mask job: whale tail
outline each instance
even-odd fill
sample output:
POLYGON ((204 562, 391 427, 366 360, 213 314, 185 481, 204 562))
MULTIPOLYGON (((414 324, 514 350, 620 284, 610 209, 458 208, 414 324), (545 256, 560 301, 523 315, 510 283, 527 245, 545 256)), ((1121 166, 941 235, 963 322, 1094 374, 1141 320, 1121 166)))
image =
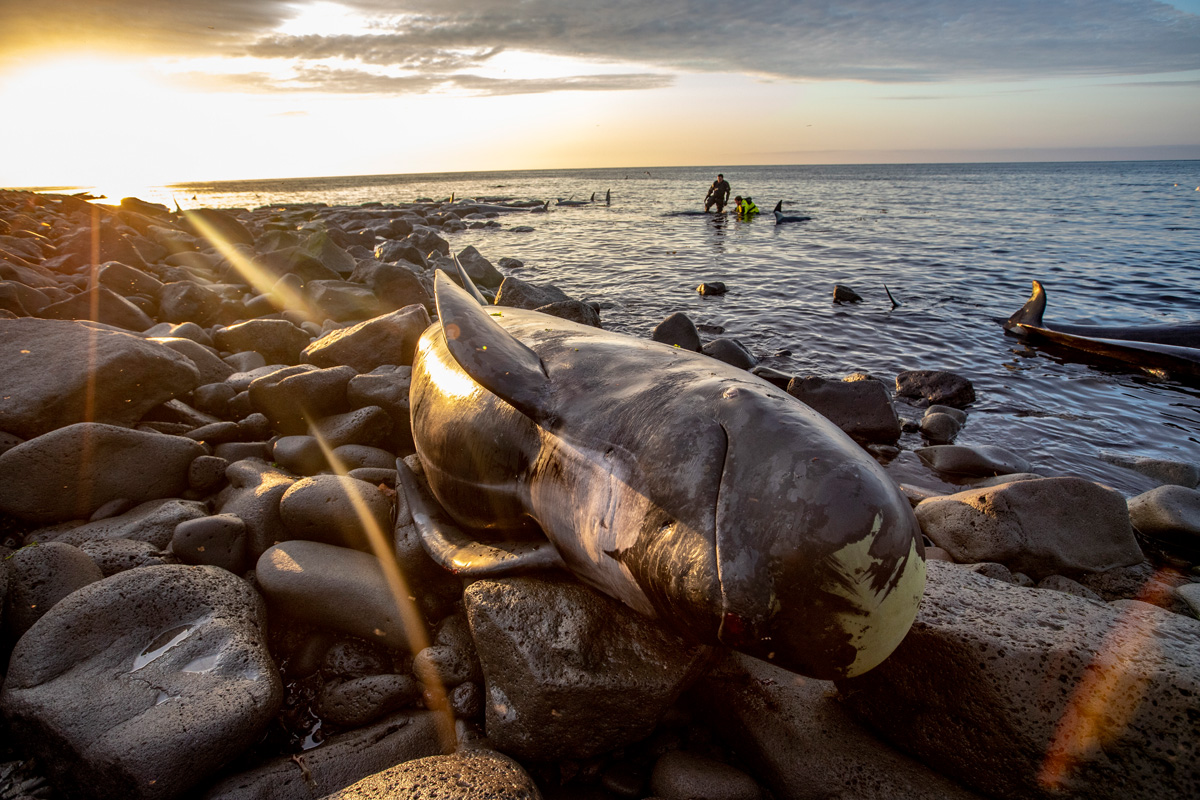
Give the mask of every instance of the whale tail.
POLYGON ((1006 320, 1003 327, 1011 332, 1020 334, 1022 327, 1044 328, 1043 317, 1047 300, 1046 292, 1040 281, 1034 280, 1032 284, 1032 292, 1026 304, 1006 320))

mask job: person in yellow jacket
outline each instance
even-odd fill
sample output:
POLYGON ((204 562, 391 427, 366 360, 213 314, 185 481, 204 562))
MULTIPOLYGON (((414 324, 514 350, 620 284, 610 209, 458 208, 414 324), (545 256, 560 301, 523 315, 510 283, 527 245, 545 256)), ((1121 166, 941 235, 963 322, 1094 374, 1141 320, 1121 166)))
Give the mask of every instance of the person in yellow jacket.
POLYGON ((754 215, 760 213, 760 209, 753 202, 751 197, 747 196, 744 198, 740 196, 735 196, 736 208, 736 212, 739 217, 744 219, 748 219, 754 215))

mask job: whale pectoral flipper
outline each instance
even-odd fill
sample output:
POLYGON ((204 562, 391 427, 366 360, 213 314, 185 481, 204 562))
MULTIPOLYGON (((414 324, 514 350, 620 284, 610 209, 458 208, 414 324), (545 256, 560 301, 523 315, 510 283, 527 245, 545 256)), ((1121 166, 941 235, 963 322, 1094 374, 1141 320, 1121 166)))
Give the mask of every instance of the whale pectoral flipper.
POLYGON ((534 542, 503 542, 488 544, 472 539, 457 527, 444 521, 435 521, 418 487, 416 477, 403 460, 397 460, 398 485, 403 491, 423 548, 433 561, 445 569, 461 577, 478 578, 545 569, 565 568, 560 556, 548 541, 534 542))
POLYGON ((490 305, 480 292, 478 288, 465 269, 461 264, 457 256, 452 254, 452 259, 457 271, 462 287, 482 306, 486 306, 490 305))
POLYGON ((543 363, 536 353, 505 330, 478 302, 439 271, 435 278, 435 294, 439 318, 448 351, 465 373, 483 387, 538 423, 552 417, 549 407, 550 382, 543 363))

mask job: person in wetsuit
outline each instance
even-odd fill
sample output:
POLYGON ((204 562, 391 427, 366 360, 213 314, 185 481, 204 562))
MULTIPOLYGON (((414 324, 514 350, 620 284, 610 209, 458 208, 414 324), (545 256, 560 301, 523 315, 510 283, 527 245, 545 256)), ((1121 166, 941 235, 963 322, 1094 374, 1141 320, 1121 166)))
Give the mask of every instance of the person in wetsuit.
POLYGON ((722 212, 727 202, 731 189, 729 183, 724 179, 723 174, 718 174, 717 179, 712 185, 706 197, 704 205, 706 212, 715 207, 716 212, 722 212))

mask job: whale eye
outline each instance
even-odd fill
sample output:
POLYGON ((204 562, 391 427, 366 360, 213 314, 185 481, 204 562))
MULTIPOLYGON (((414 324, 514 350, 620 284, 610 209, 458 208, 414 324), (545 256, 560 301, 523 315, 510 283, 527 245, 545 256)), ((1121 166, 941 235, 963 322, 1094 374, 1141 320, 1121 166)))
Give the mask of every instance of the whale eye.
POLYGON ((722 396, 725 399, 737 399, 740 395, 739 387, 732 386, 727 388, 723 391, 722 396))

